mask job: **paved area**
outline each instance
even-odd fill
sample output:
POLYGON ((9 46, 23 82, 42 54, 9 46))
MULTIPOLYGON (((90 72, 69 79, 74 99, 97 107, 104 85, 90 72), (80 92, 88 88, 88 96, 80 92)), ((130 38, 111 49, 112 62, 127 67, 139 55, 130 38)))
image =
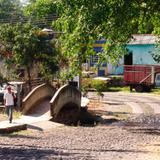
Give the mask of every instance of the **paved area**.
MULTIPOLYGON (((38 123, 45 122, 47 123, 48 120, 51 119, 49 109, 49 100, 45 101, 44 101, 32 111, 32 114, 28 115, 23 115, 18 119, 13 119, 13 122, 11 123, 8 122, 10 121, 4 121, 0 122, 0 130, 1 134, 2 132, 6 133, 4 132, 9 132, 9 131, 11 132, 16 131, 22 129, 27 129, 26 127, 22 127, 22 126, 26 126, 25 125, 30 128, 37 128, 38 123)), ((41 130, 43 130, 43 127, 41 126, 42 127, 41 130)), ((44 126, 45 128, 45 125, 44 126)))

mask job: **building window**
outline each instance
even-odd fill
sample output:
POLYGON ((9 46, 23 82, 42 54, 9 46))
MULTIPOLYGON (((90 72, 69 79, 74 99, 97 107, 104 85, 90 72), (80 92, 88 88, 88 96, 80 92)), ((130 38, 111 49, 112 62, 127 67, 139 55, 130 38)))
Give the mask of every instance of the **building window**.
POLYGON ((92 63, 98 63, 98 55, 94 55, 93 57, 92 55, 92 63))

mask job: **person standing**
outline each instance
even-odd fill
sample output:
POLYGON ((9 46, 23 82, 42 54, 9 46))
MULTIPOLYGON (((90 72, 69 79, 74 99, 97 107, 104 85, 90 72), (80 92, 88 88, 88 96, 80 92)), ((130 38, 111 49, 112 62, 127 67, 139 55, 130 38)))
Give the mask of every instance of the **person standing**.
POLYGON ((9 122, 12 123, 13 114, 14 102, 15 96, 13 92, 12 91, 10 85, 9 87, 8 85, 7 90, 4 95, 4 103, 6 110, 7 116, 8 114, 9 122))

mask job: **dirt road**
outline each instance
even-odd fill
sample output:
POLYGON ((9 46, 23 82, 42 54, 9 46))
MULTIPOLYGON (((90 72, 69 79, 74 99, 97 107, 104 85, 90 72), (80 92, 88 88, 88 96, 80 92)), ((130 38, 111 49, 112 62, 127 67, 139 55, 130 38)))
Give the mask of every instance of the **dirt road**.
MULTIPOLYGON (((130 112, 134 114, 134 113, 137 114, 147 113, 145 112, 152 114, 159 114, 160 112, 160 96, 156 96, 151 94, 141 93, 134 93, 116 92, 108 92, 104 93, 104 98, 100 98, 100 102, 101 102, 104 104, 106 104, 106 109, 112 107, 112 109, 117 108, 122 106, 123 107, 126 109, 126 106, 130 112)), ((89 98, 94 100, 98 98, 95 92, 90 92, 88 96, 89 98)))

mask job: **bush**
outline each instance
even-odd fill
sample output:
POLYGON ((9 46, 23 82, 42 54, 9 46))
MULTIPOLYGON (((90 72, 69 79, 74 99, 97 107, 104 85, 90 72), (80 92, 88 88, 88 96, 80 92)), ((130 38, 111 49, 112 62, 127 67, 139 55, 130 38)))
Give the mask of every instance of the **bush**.
POLYGON ((83 78, 81 84, 82 82, 82 88, 86 90, 90 88, 92 88, 92 79, 88 78, 83 78))
POLYGON ((108 86, 106 81, 98 80, 92 80, 92 84, 91 84, 94 89, 98 92, 102 92, 107 90, 108 86))
POLYGON ((85 92, 89 90, 96 90, 98 92, 106 91, 108 87, 108 85, 106 81, 92 79, 88 78, 84 78, 83 80, 82 78, 82 92, 85 92))

